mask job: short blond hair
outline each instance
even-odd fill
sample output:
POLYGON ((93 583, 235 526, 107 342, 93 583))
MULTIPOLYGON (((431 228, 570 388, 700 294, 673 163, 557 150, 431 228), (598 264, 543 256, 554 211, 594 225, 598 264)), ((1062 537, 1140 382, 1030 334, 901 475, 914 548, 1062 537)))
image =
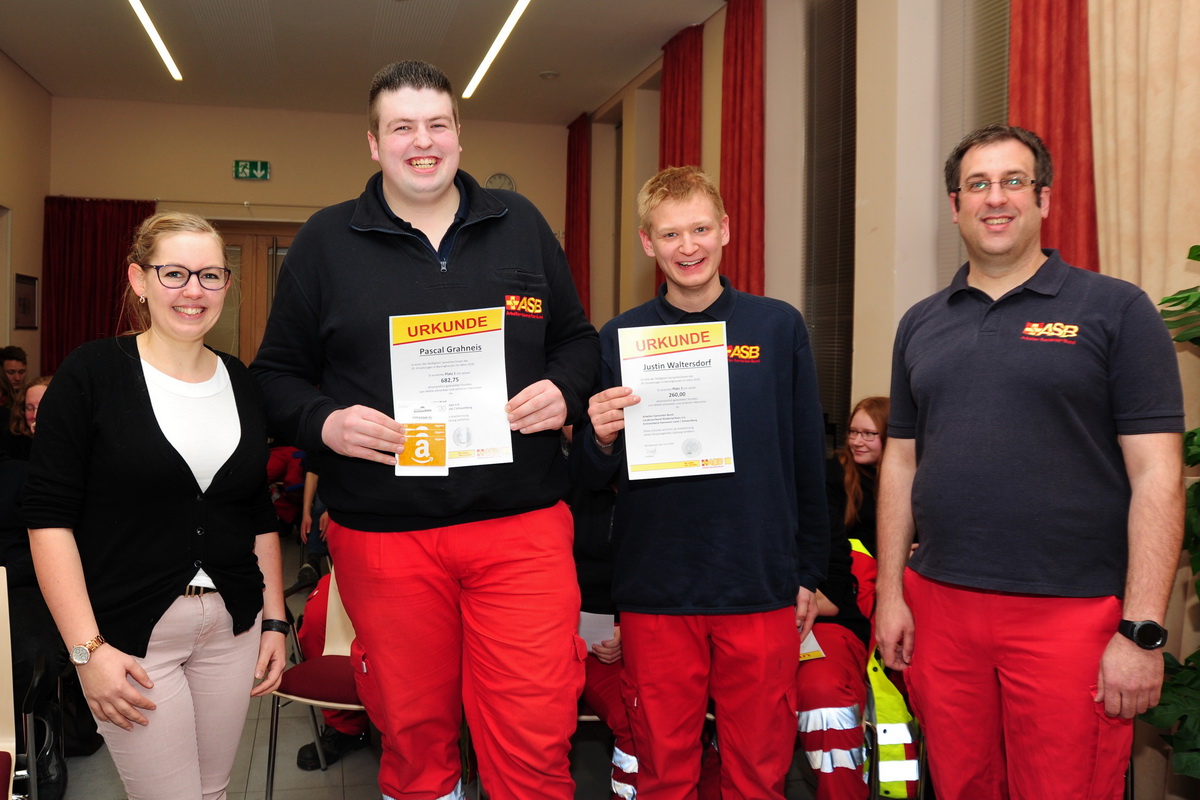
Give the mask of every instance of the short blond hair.
POLYGON ((665 201, 684 201, 699 193, 705 195, 712 201, 716 211, 718 220, 725 217, 725 209, 723 200, 716 186, 708 174, 696 166, 666 167, 647 181, 637 195, 637 209, 640 230, 650 234, 650 214, 665 201))

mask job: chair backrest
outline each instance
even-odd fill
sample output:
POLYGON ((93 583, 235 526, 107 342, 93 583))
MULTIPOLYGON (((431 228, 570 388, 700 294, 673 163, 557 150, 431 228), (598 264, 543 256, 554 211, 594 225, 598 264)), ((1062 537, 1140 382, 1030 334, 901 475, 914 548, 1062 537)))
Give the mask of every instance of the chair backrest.
POLYGON ((326 623, 326 635, 323 655, 350 655, 350 646, 355 637, 354 629, 341 600, 337 582, 336 570, 332 570, 330 579, 326 623))
POLYGON ((16 748, 15 701, 12 692, 13 679, 12 672, 12 653, 8 607, 7 580, 6 568, 0 566, 0 767, 4 768, 0 775, 0 785, 7 789, 2 797, 9 798, 12 794, 16 748))

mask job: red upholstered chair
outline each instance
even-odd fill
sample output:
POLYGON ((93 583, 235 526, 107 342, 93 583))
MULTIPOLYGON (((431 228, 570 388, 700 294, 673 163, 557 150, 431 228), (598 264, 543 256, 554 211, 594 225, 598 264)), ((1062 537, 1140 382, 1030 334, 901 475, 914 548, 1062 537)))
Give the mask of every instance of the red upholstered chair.
POLYGON ((316 709, 365 710, 357 695, 353 670, 349 656, 354 631, 340 598, 335 573, 330 579, 324 652, 320 655, 302 660, 284 672, 280 686, 272 695, 267 773, 265 800, 272 800, 280 705, 283 700, 299 702, 309 706, 311 725, 322 771, 328 767, 321 746, 316 709))

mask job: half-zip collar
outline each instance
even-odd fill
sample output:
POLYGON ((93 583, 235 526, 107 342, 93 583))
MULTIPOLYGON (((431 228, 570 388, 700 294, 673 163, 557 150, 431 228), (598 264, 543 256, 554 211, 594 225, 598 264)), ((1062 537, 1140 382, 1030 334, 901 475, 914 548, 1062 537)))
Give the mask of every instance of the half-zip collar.
POLYGON ((417 239, 437 258, 441 272, 446 272, 457 234, 464 227, 484 219, 500 217, 507 213, 508 208, 492 194, 483 190, 467 173, 459 170, 455 177, 455 185, 459 192, 460 202, 453 221, 442 238, 438 248, 434 248, 426 234, 392 212, 383 197, 382 173, 378 172, 368 180, 367 189, 357 202, 350 226, 354 230, 405 234, 417 239))

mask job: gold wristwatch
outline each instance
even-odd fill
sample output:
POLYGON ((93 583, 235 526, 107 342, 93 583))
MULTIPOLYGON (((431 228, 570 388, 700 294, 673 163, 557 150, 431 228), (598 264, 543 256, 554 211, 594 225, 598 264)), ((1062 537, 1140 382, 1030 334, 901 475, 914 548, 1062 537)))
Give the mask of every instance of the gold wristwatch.
POLYGON ((102 635, 97 634, 94 638, 83 644, 76 645, 71 649, 70 658, 71 662, 78 666, 84 665, 88 663, 93 652, 106 642, 102 635))

